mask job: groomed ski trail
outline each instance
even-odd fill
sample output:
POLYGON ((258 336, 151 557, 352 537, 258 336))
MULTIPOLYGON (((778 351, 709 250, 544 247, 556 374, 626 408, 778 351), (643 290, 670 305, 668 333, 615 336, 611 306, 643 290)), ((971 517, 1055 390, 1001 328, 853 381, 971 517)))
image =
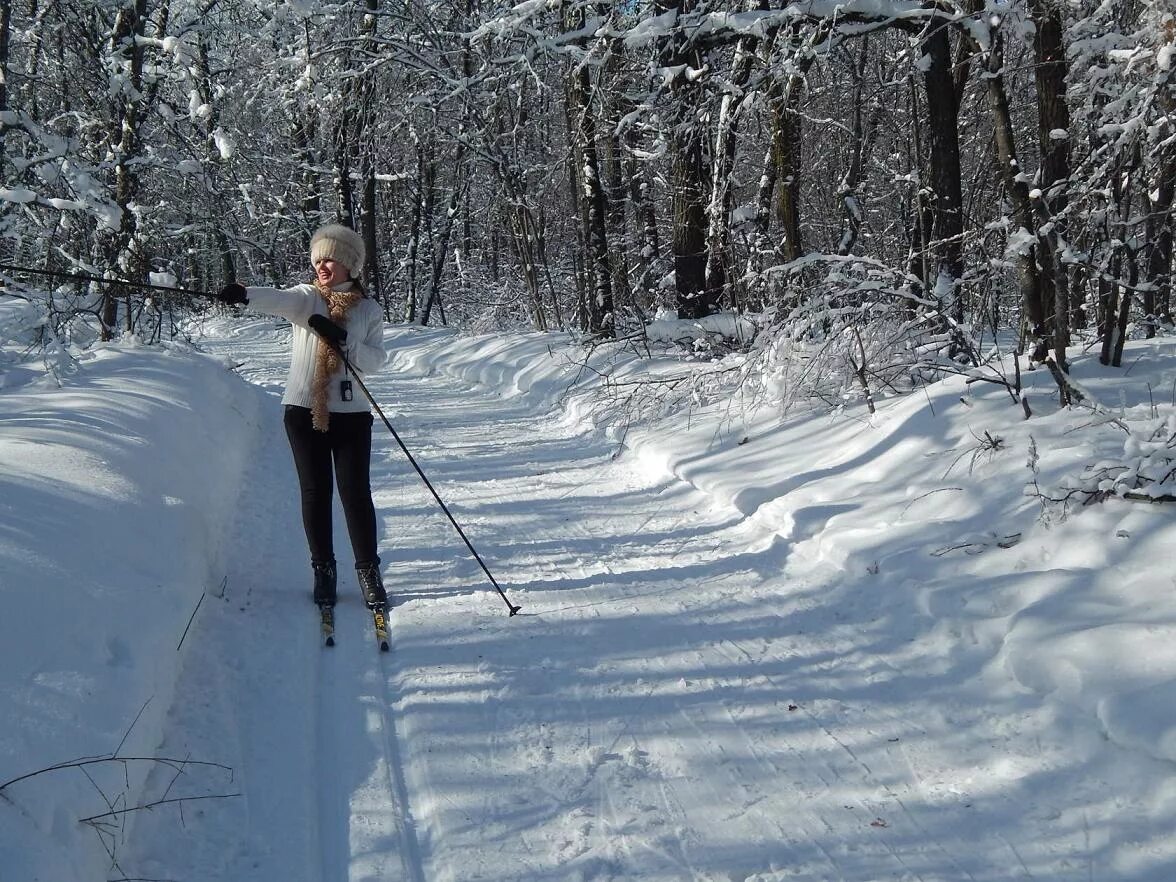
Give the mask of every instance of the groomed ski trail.
POLYGON ((241 798, 217 806, 188 809, 180 823, 190 835, 176 837, 173 818, 148 817, 138 827, 131 861, 163 878, 281 880, 318 882, 422 882, 425 878, 408 799, 396 721, 395 663, 378 648, 370 615, 359 597, 342 517, 336 512, 336 547, 340 562, 340 602, 336 610, 335 647, 323 647, 317 612, 310 600, 306 552, 299 519, 297 487, 281 426, 280 392, 288 350, 288 333, 272 330, 235 347, 233 339, 208 345, 209 352, 227 354, 248 379, 276 394, 258 416, 257 442, 233 527, 235 552, 229 558, 225 597, 201 615, 188 639, 193 641, 177 693, 185 697, 171 709, 168 739, 182 745, 188 756, 229 754, 241 798))
POLYGON ((394 676, 386 653, 379 653, 368 613, 354 597, 337 608, 337 627, 345 631, 345 640, 337 638, 335 647, 323 648, 318 672, 319 695, 316 755, 322 759, 322 773, 318 779, 320 796, 318 825, 323 879, 424 881, 424 876, 405 783, 395 717, 396 697, 390 684, 394 676), (355 770, 352 758, 367 755, 374 757, 365 779, 354 785, 348 778, 355 770))
MULTIPOLYGON (((293 474, 275 394, 261 410, 254 467, 242 492, 226 599, 200 613, 168 735, 168 752, 234 765, 243 797, 190 810, 179 834, 173 817, 149 816, 135 830, 135 872, 156 878, 326 882, 362 880, 732 880, 736 882, 1069 879, 1090 860, 1081 828, 1040 808, 1027 828, 1015 786, 1003 791, 976 777, 975 757, 952 754, 958 733, 995 746, 990 775, 1050 766, 1049 753, 1005 737, 1005 721, 968 696, 956 696, 958 661, 933 657, 918 641, 918 616, 884 595, 849 596, 831 568, 826 580, 789 574, 800 548, 674 477, 643 468, 642 460, 527 403, 446 376, 424 375, 403 357, 368 384, 521 611, 512 619, 378 421, 371 473, 391 608, 391 654, 380 654, 356 587, 341 517, 335 525, 341 590, 334 649, 320 647, 293 474)), ((277 393, 286 366, 285 333, 271 322, 254 321, 206 348, 228 356, 249 380, 277 393)), ((388 332, 394 350, 423 345, 410 329, 388 332)))

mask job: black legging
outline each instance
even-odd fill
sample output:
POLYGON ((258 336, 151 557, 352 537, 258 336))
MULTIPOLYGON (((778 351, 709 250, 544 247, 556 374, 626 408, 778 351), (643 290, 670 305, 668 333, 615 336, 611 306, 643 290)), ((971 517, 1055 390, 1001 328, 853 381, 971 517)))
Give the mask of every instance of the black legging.
POLYGON ((331 413, 327 433, 313 429, 311 409, 287 404, 285 408, 284 422, 291 447, 300 485, 304 527, 313 563, 334 561, 332 522, 333 473, 338 481, 339 491, 356 565, 378 564, 376 522, 369 475, 373 418, 369 412, 331 413))

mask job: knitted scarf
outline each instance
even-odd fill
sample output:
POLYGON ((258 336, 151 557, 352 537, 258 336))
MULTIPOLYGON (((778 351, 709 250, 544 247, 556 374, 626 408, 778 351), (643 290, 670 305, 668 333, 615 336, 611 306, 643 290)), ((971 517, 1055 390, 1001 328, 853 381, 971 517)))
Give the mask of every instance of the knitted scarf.
MULTIPOLYGON (((314 429, 323 432, 329 431, 329 388, 331 379, 344 364, 338 353, 320 337, 317 342, 314 377, 312 383, 312 424, 314 429)), ((334 291, 321 283, 316 279, 313 283, 326 305, 330 319, 337 324, 342 325, 349 310, 364 297, 362 290, 334 291)))

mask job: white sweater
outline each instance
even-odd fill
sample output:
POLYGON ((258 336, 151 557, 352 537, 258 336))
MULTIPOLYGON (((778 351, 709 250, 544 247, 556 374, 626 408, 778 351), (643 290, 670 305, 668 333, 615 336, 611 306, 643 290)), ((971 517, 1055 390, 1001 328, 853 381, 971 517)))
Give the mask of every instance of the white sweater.
MULTIPOLYGON (((285 289, 250 287, 246 289, 248 306, 260 312, 283 317, 290 321, 293 334, 290 366, 282 403, 308 408, 312 407, 312 385, 319 337, 307 325, 309 317, 315 313, 329 317, 325 302, 312 284, 303 284, 285 289)), ((386 363, 386 353, 383 342, 384 318, 382 309, 374 300, 364 297, 349 309, 342 324, 348 333, 344 349, 349 360, 358 373, 366 375, 376 372, 386 363)), ((352 401, 343 401, 340 380, 346 379, 347 370, 343 366, 330 381, 328 409, 332 412, 355 412, 370 411, 369 402, 355 383, 352 401)), ((334 290, 349 290, 349 283, 334 290)))

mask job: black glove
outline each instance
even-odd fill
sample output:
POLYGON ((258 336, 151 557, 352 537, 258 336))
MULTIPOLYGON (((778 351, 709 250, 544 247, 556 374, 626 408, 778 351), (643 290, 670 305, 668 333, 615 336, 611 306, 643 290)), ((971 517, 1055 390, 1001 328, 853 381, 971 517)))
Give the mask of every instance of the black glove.
POLYGON ((247 302, 247 293, 245 287, 235 282, 222 287, 219 292, 209 295, 214 299, 226 304, 233 305, 243 304, 247 302))
POLYGON ((324 315, 315 313, 308 318, 308 326, 334 348, 340 348, 347 340, 347 331, 324 315))

